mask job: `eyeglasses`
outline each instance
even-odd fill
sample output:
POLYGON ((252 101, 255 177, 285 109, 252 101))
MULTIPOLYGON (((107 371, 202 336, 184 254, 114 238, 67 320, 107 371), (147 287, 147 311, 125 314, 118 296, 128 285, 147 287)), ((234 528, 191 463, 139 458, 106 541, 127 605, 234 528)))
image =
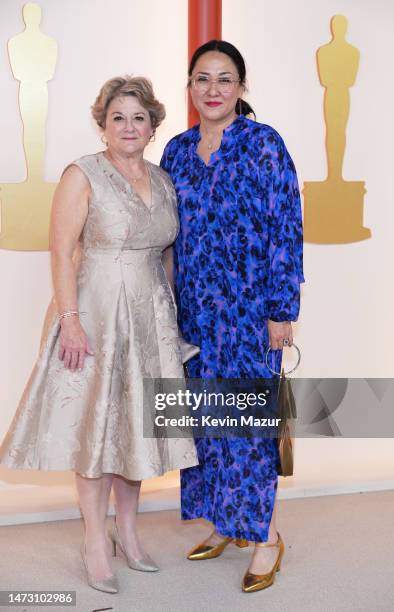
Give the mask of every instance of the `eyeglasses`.
POLYGON ((232 79, 228 77, 221 77, 217 79, 209 79, 207 76, 200 75, 190 80, 191 85, 196 92, 200 94, 205 94, 210 88, 214 84, 215 84, 219 92, 223 94, 230 93, 234 90, 235 84, 240 82, 240 79, 232 79))

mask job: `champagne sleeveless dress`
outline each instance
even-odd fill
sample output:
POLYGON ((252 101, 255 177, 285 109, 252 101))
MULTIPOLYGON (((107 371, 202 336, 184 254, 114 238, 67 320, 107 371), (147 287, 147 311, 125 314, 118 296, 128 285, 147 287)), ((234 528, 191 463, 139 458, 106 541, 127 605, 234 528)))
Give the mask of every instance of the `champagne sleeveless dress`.
POLYGON ((98 477, 105 473, 115 473, 133 481, 160 475, 169 470, 188 467, 198 464, 194 441, 189 438, 158 439, 143 437, 143 378, 183 378, 181 343, 176 317, 176 306, 162 264, 162 251, 175 240, 179 227, 175 191, 167 174, 160 167, 147 162, 151 183, 151 204, 149 208, 105 156, 101 153, 86 156, 74 162, 85 174, 91 186, 88 215, 80 238, 77 277, 79 310, 85 312, 80 318, 94 356, 87 355, 83 371, 69 371, 58 357, 60 325, 54 301, 50 306, 47 314, 40 354, 9 430, 0 449, 0 462, 10 468, 50 470, 73 470, 87 477, 98 477))

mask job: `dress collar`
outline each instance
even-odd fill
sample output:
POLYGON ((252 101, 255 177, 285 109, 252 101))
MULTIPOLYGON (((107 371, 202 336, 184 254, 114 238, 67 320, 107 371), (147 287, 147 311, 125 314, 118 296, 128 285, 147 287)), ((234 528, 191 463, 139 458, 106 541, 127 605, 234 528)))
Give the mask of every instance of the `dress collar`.
MULTIPOLYGON (((247 124, 247 118, 243 115, 238 115, 231 124, 228 125, 223 131, 222 140, 222 144, 226 143, 227 141, 232 139, 236 136, 245 128, 247 124)), ((200 128, 200 123, 192 127, 193 132, 192 136, 193 140, 196 144, 200 141, 201 137, 200 128)))
MULTIPOLYGON (((208 166, 209 166, 219 157, 228 153, 232 150, 234 141, 237 137, 247 126, 248 120, 244 115, 238 115, 235 120, 223 130, 222 138, 220 146, 218 150, 212 153, 208 166)), ((191 128, 192 134, 191 152, 199 157, 196 151, 199 142, 201 138, 200 127, 200 123, 191 128)), ((203 160, 200 161, 204 164, 203 160)))

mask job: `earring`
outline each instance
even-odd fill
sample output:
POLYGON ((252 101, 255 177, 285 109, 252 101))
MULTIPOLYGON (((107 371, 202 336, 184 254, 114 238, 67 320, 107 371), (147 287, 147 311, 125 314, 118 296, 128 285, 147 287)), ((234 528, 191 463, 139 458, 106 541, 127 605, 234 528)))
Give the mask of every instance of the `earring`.
POLYGON ((155 133, 152 133, 151 138, 150 136, 149 142, 154 142, 155 140, 155 133))
POLYGON ((108 146, 108 142, 105 136, 106 135, 102 135, 101 137, 101 141, 107 146, 108 146))

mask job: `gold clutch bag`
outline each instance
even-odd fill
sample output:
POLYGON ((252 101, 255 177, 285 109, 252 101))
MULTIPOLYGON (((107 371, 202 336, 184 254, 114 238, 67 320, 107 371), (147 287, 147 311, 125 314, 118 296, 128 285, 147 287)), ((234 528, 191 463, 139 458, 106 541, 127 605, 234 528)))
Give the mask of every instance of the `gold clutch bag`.
MULTIPOLYGON (((294 371, 298 366, 301 359, 301 355, 297 346, 293 344, 298 354, 298 359, 296 364, 289 372, 285 373, 284 369, 281 370, 277 397, 277 409, 280 422, 277 439, 279 456, 278 475, 285 476, 289 476, 293 475, 294 465, 294 446, 296 410, 296 404, 290 380, 286 376, 294 371)), ((269 370, 278 376, 279 374, 268 365, 268 355, 271 349, 268 349, 266 356, 266 363, 269 370)))

